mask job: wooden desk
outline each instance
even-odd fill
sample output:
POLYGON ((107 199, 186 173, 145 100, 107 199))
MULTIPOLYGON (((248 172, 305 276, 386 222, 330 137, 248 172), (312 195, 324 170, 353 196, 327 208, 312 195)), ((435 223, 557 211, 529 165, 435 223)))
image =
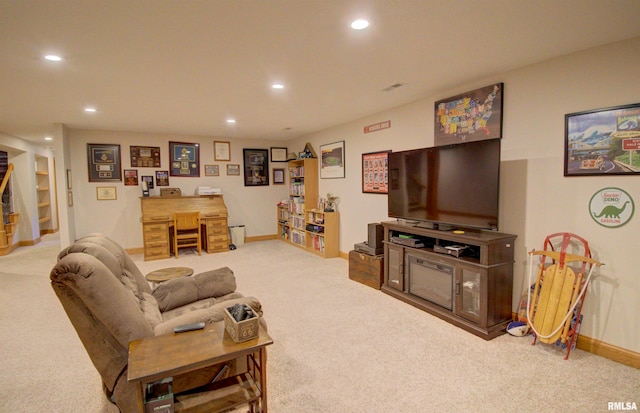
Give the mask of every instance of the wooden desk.
POLYGON ((227 221, 228 213, 222 195, 208 195, 210 196, 150 197, 140 197, 141 203, 144 249, 144 260, 170 258, 170 241, 169 228, 173 222, 173 214, 177 211, 200 211, 202 223, 204 227, 203 248, 208 253, 228 251, 229 244, 228 225, 227 221))
POLYGON ((202 330, 151 337, 133 341, 129 344, 128 381, 137 384, 138 412, 144 412, 144 390, 147 383, 195 371, 247 355, 248 372, 216 382, 203 392, 185 395, 175 394, 176 402, 174 407, 176 412, 188 410, 214 412, 222 412, 247 403, 257 406, 260 412, 267 413, 266 346, 273 343, 271 337, 260 326, 258 338, 236 344, 224 330, 224 322, 218 322, 207 326, 202 330))

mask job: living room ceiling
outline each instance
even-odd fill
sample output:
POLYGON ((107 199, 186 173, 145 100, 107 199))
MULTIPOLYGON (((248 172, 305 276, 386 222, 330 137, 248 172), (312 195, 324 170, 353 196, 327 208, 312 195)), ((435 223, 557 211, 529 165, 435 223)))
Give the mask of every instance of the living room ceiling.
POLYGON ((190 0, 0 0, 0 132, 37 142, 53 134, 53 124, 62 123, 72 128, 118 130, 235 138, 292 139, 424 98, 469 82, 570 53, 639 36, 640 0, 351 0, 190 0), (370 20, 369 28, 357 32, 349 27, 352 20, 361 17, 370 20), (59 62, 46 61, 42 56, 53 53, 64 58, 59 62), (271 89, 275 82, 283 84, 284 89, 271 89), (93 114, 83 111, 88 105, 96 109, 93 114))

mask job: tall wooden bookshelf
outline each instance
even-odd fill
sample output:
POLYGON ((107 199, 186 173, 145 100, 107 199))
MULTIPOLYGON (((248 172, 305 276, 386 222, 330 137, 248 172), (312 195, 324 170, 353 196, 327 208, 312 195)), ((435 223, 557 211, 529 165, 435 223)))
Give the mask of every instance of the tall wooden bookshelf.
POLYGON ((279 237, 283 240, 326 258, 339 256, 339 212, 328 212, 318 209, 318 158, 307 158, 289 161, 288 165, 289 187, 289 197, 287 201, 279 204, 277 208, 277 229, 279 237))
POLYGON ((52 222, 51 218, 52 212, 51 204, 49 170, 48 158, 36 155, 35 158, 35 166, 36 184, 37 196, 38 218, 40 236, 42 235, 53 232, 52 222))

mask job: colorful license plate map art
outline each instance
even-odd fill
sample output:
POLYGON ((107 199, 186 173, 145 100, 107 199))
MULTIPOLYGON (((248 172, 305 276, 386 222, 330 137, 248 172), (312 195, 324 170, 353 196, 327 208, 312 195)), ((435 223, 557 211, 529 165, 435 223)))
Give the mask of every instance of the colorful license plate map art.
POLYGON ((502 114, 503 82, 488 86, 435 102, 435 127, 434 136, 435 146, 497 138, 502 138, 502 114))

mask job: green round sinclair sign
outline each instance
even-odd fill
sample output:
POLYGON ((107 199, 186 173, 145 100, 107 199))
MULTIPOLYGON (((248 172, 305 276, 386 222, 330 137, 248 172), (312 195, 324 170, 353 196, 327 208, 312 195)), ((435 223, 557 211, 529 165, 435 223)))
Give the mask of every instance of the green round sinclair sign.
POLYGON ((593 220, 604 227, 615 228, 625 225, 632 217, 635 209, 634 202, 627 192, 619 188, 609 187, 600 190, 593 195, 589 204, 589 213, 593 220))

